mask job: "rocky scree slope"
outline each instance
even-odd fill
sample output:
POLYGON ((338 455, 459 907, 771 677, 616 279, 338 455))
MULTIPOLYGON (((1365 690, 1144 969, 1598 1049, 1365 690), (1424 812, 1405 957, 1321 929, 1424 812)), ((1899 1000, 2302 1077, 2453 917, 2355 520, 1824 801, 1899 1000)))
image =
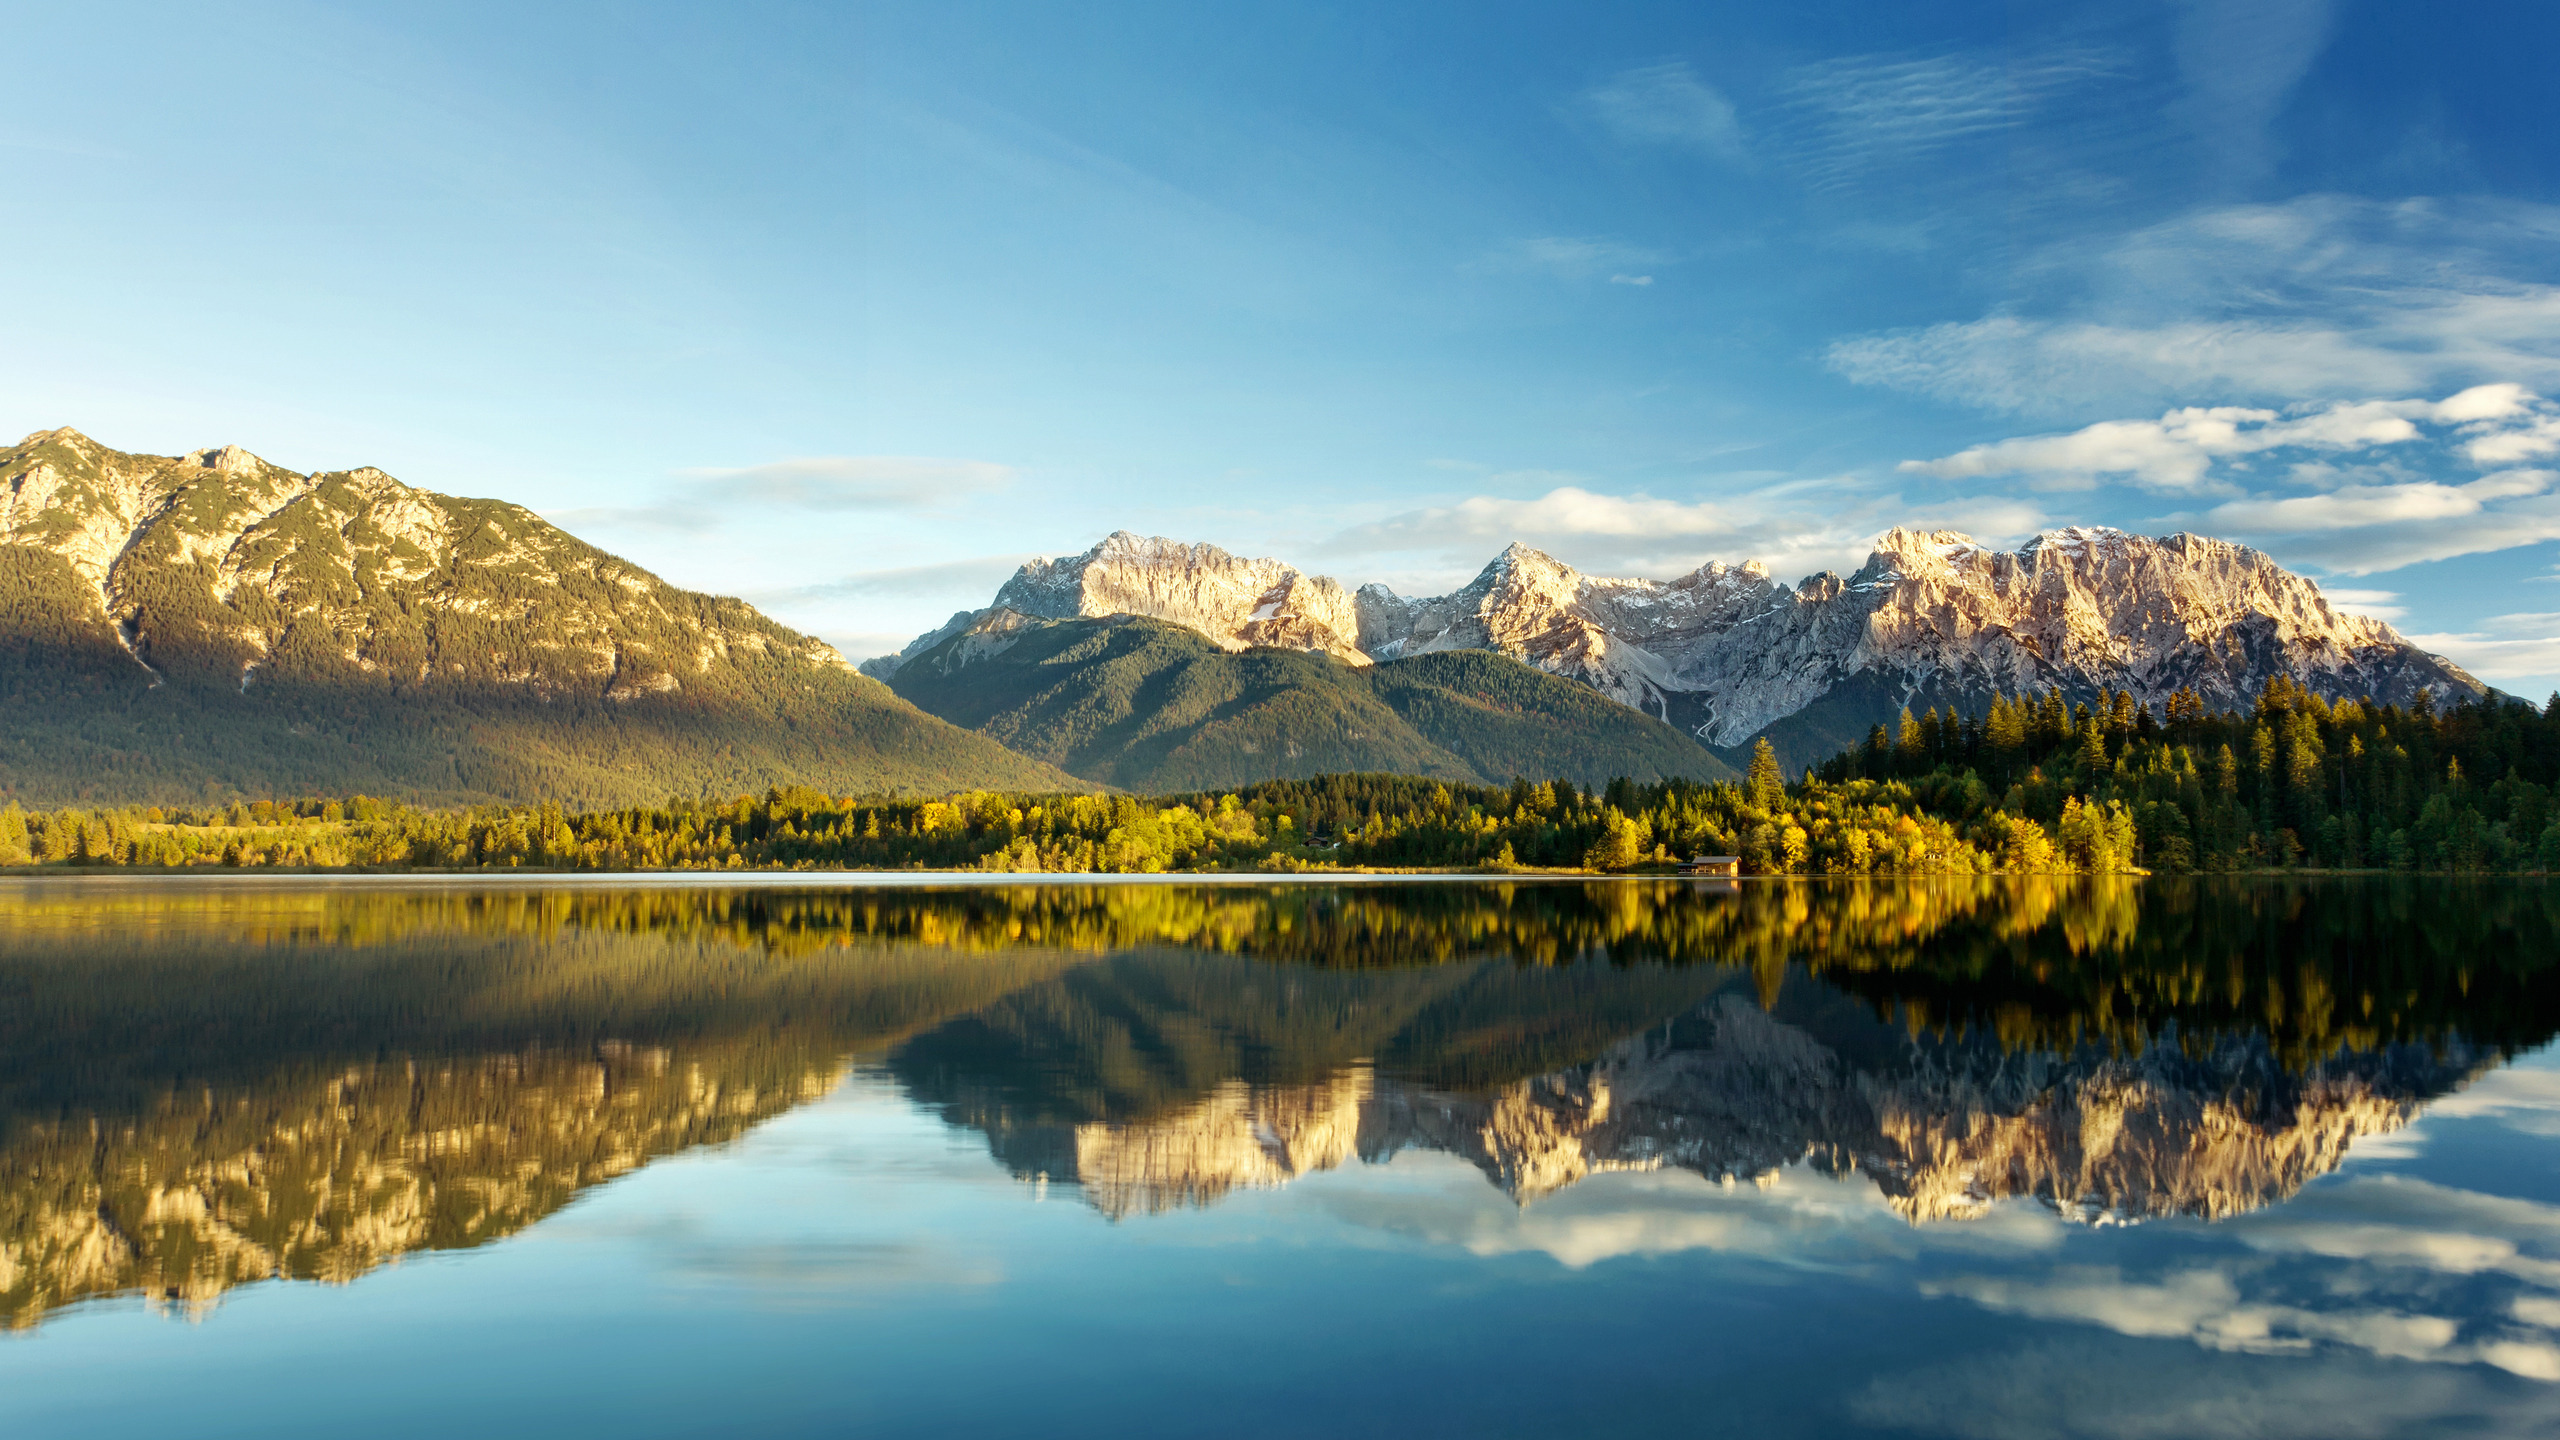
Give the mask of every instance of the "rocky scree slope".
POLYGON ((1766 734, 1792 767, 1828 756, 1907 706, 1984 706, 1992 694, 2058 689, 2076 700, 2118 689, 2154 706, 2187 687, 2216 707, 2244 707, 2278 673, 2323 696, 2408 702, 2421 687, 2453 699, 2487 694, 2486 687, 2448 661, 2413 647, 2386 624, 2332 608, 2315 585, 2248 547, 2188 534, 2147 538, 2105 528, 2042 533, 2016 552, 1997 551, 1955 532, 1888 531, 1855 575, 1820 574, 1786 586, 1759 564, 1711 564, 1667 582, 1587 576, 1528 546, 1511 545, 1466 586, 1445 596, 1411 600, 1375 584, 1352 591, 1273 560, 1240 560, 1214 548, 1116 533, 1080 556, 1025 565, 987 610, 961 613, 899 654, 866 663, 881 678, 1001 609, 1040 619, 1134 613, 1179 624, 1230 650, 1266 645, 1322 652, 1358 665, 1457 650, 1495 650, 1658 717, 1727 755, 1766 734))
POLYGON ((803 782, 836 790, 1071 787, 1068 777, 923 714, 852 670, 829 646, 776 624, 740 601, 683 591, 506 503, 434 495, 371 468, 301 475, 231 446, 173 458, 122 453, 65 428, 33 435, 0 454, 0 676, 0 751, 13 797, 39 804, 59 799, 190 800, 233 793, 370 792, 446 799, 549 798, 608 804, 803 782))
POLYGON ((1150 793, 1226 788, 1262 780, 1347 772, 1390 772, 1497 785, 1521 774, 1598 786, 1614 776, 1728 778, 1732 769, 1659 720, 1503 655, 1479 651, 1441 653, 1381 664, 1289 649, 1255 648, 1232 654, 1186 626, 1134 616, 1045 621, 999 606, 896 669, 890 684, 921 708, 1089 780, 1150 793))

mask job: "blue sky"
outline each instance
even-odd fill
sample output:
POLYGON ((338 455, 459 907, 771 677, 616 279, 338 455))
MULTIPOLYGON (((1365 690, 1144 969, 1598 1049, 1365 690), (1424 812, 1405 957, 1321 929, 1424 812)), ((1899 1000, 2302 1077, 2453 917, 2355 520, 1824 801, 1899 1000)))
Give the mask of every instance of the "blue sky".
POLYGON ((1890 524, 1946 525, 2005 542, 2071 522, 2247 539, 2508 688, 2539 696, 2560 681, 2559 97, 2542 70, 2560 35, 2554 6, 2270 0, 2036 5, 945 4, 15 6, 0 163, 12 214, 0 230, 0 430, 74 425, 116 446, 169 453, 231 441, 298 468, 375 464, 429 489, 518 500, 684 584, 738 594, 867 655, 983 599, 1022 557, 1079 550, 1115 527, 1201 540, 1412 593, 1454 585, 1515 538, 1601 573, 1672 575, 1709 559, 1766 558, 1783 576, 1851 566, 1890 524))

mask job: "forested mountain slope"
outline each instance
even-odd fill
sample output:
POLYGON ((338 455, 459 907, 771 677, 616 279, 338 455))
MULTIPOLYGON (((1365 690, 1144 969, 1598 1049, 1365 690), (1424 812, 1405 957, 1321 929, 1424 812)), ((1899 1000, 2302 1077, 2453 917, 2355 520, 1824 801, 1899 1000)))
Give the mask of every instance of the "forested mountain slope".
POLYGON ((584 543, 515 505, 431 494, 369 469, 299 475, 232 446, 175 458, 123 453, 67 429, 37 433, 0 455, 0 784, 19 801, 162 800, 352 791, 437 800, 552 798, 605 805, 796 782, 839 791, 1084 788, 1055 770, 924 714, 850 668, 828 645, 780 626, 740 601, 688 592, 584 543))
POLYGON ((1614 776, 1725 778, 1733 771, 1678 731, 1581 687, 1489 651, 1452 652, 1383 665, 1353 665, 1319 652, 1258 648, 1230 653, 1180 625, 1133 617, 1051 621, 999 609, 897 668, 892 685, 921 708, 1090 780, 1155 794, 1346 771, 1387 771, 1451 780, 1503 783, 1515 774, 1599 784, 1614 776))

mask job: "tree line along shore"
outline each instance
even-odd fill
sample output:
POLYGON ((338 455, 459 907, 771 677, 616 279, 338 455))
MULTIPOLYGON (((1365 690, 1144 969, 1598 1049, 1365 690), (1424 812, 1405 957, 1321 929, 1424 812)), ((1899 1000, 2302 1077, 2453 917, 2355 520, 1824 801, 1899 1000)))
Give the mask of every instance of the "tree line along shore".
POLYGON ((2279 677, 2244 711, 2213 712, 2183 691, 2156 712, 2119 693, 2074 706, 2058 694, 1996 698, 1982 711, 1909 713, 1790 783, 1764 740, 1744 782, 1514 780, 1505 788, 1372 773, 1268 781, 1227 791, 1158 796, 967 792, 934 799, 838 795, 784 785, 757 795, 572 812, 555 803, 434 810, 366 796, 242 801, 203 806, 0 811, 0 865, 71 868, 546 869, 563 870, 874 869, 1076 874, 1337 870, 1658 872, 1693 854, 1735 855, 1748 875, 2170 872, 2323 869, 2483 873, 2560 872, 2560 695, 2543 708, 2501 698, 2438 708, 2424 692, 2409 707, 2325 700, 2279 677))

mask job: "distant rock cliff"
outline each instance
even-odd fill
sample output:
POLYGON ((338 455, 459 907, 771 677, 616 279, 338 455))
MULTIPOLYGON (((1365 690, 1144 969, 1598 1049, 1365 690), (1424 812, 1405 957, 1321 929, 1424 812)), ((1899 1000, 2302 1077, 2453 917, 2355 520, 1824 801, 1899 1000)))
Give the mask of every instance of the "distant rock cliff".
POLYGON ((1497 650, 1672 722, 1714 747, 1734 747, 1773 729, 1810 760, 1909 704, 1984 704, 1993 692, 2123 690, 2155 706, 2183 687, 2218 707, 2242 706, 2279 673, 2324 696, 2408 701, 2422 687, 2452 698, 2483 694, 2486 688, 2448 661, 2415 648, 2384 623, 2334 609, 2313 584, 2246 546, 2184 534, 2152 539, 2100 528, 2048 531, 2014 553, 1992 550, 1960 534, 1897 529, 1882 536, 1863 568, 1846 579, 1826 573, 1786 586, 1760 565, 1711 564, 1667 582, 1589 577, 1523 544, 1510 546, 1465 587, 1442 597, 1409 600, 1373 584, 1347 596, 1339 584, 1272 560, 1243 560, 1211 547, 1117 533, 1080 556, 1027 564, 984 611, 964 612, 900 653, 864 665, 877 677, 1000 610, 1047 618, 1135 613, 1187 626, 1227 649, 1266 646, 1325 652, 1357 664, 1460 649, 1497 650))

